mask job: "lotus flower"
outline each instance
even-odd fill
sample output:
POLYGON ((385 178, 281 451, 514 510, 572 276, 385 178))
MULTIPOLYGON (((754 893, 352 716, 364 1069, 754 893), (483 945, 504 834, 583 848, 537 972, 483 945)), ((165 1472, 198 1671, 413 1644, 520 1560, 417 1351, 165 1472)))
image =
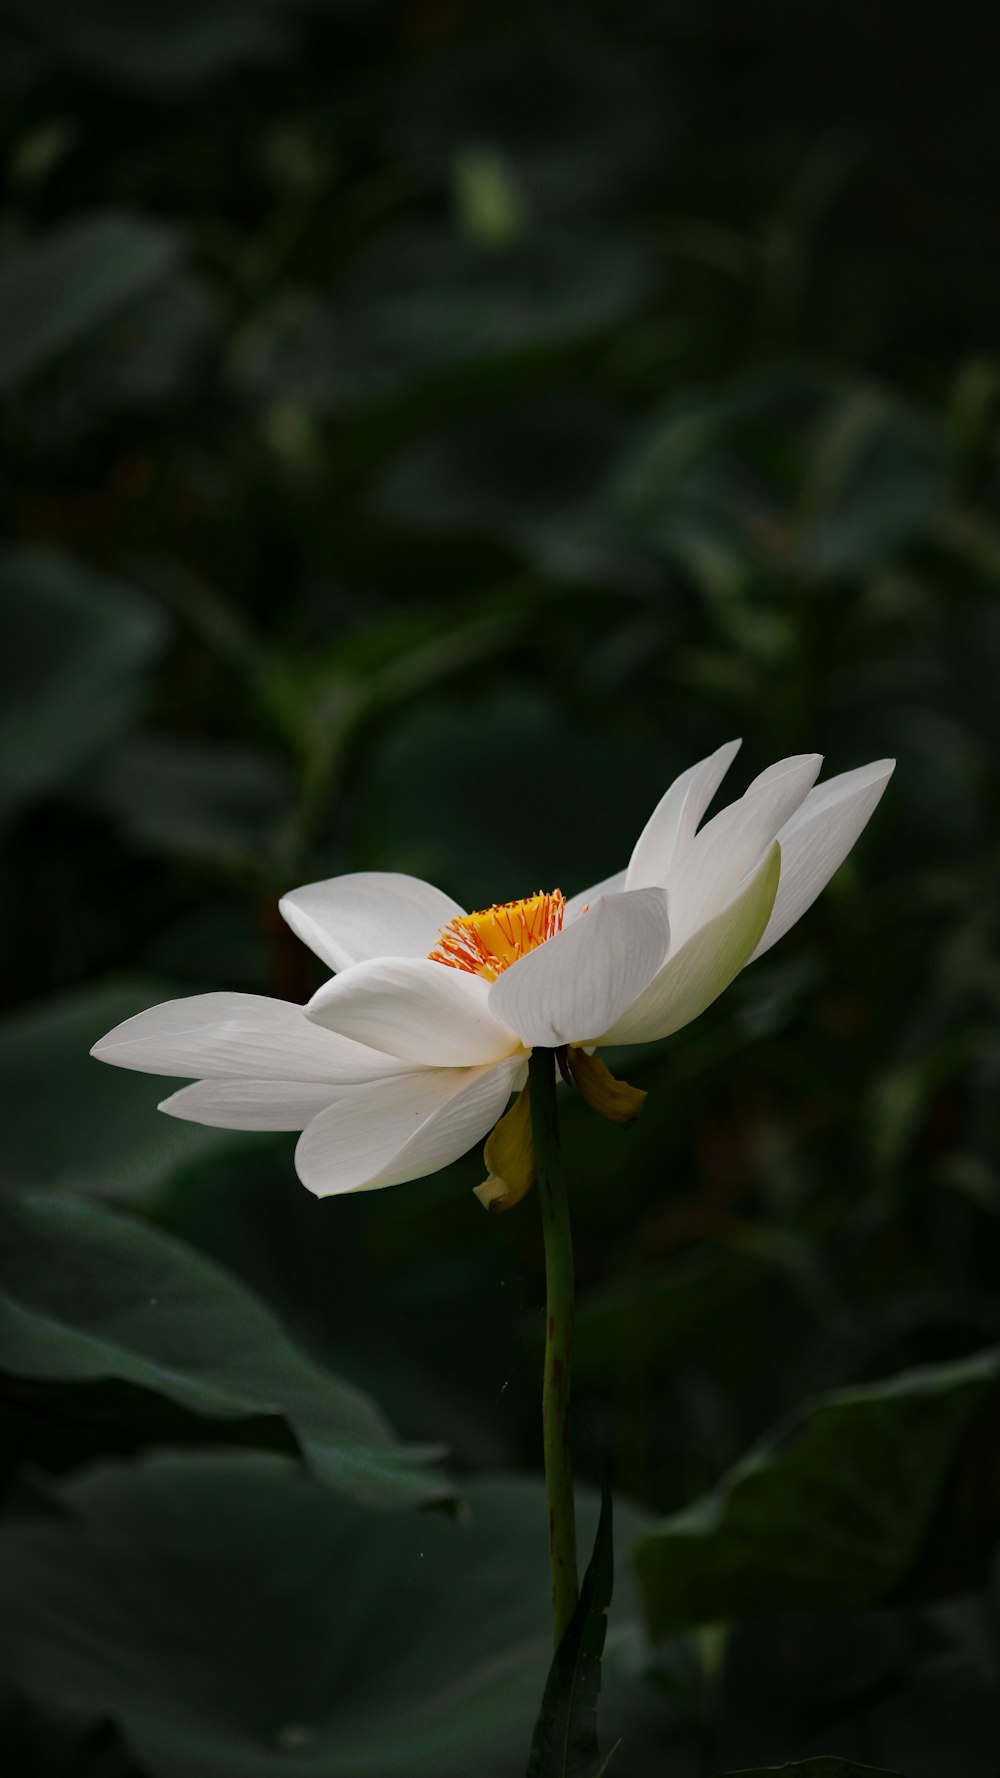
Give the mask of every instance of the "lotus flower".
POLYGON ((625 869, 566 900, 558 889, 469 914, 440 889, 407 875, 364 871, 305 886, 282 898, 281 913, 296 934, 336 973, 305 1006, 241 993, 210 993, 158 1005, 115 1028, 91 1052, 105 1062, 158 1074, 198 1078, 159 1106, 172 1116, 243 1130, 301 1130, 294 1163, 303 1184, 318 1196, 387 1187, 430 1173, 456 1159, 495 1127, 511 1095, 524 1085, 531 1049, 565 1047, 581 1061, 597 1047, 656 1042, 696 1019, 747 964, 769 949, 810 906, 854 844, 883 793, 894 763, 882 760, 815 785, 822 759, 810 754, 781 760, 756 778, 741 798, 699 825, 740 744, 735 741, 682 774, 666 792, 641 833, 625 869))

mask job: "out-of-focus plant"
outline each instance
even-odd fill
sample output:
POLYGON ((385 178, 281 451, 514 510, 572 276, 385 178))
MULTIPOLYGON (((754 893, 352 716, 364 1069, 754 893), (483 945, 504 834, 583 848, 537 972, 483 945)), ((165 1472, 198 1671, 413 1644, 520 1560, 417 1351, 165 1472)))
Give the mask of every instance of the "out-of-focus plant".
MULTIPOLYGON (((499 24, 412 4, 9 2, 0 29, 1 639, 3 1119, 1 1276, 4 1597, 0 1741, 18 1772, 108 1777, 332 1773, 365 1757, 387 1775, 522 1772, 549 1638, 535 1387, 544 1347, 544 1271, 531 1217, 494 1217, 484 1241, 474 1161, 330 1208, 293 1187, 290 1141, 153 1117, 159 1083, 93 1067, 86 1048, 152 1003, 217 989, 307 1004, 324 979, 275 906, 288 884, 391 869, 441 884, 473 908, 617 872, 665 782, 727 734, 743 733, 748 772, 814 746, 839 763, 899 754, 894 793, 809 918, 680 1035, 606 1061, 648 1097, 628 1140, 564 1093, 560 1136, 573 1194, 580 1536, 597 1535, 596 1479, 614 1488, 618 1571, 603 1657, 602 1717, 622 1742, 610 1770, 697 1778, 824 1754, 921 1778, 992 1778, 999 1727, 994 1622, 997 1118, 998 377, 990 286, 991 57, 921 36, 893 0, 879 23, 899 79, 872 83, 870 20, 831 14, 817 58, 775 13, 695 31, 624 6, 558 34, 513 12, 499 24), (386 1506, 445 1492, 465 1502, 456 1518, 386 1506), (490 1608, 473 1627, 458 1603, 474 1579, 490 1608), (511 749, 533 763, 511 800, 511 749)), ((574 1646, 585 1674, 610 1554, 602 1533, 590 1632, 574 1646)))

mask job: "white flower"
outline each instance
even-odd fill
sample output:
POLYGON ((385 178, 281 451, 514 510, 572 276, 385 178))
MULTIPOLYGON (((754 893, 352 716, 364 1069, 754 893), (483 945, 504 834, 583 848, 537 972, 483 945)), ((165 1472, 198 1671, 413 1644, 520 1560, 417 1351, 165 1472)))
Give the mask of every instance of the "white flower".
POLYGON ((389 1186, 429 1173, 454 1160, 490 1131, 525 1080, 532 1047, 624 1045, 659 1040, 694 1020, 748 963, 771 947, 813 902, 852 847, 882 795, 894 762, 877 762, 814 786, 822 760, 814 754, 784 759, 760 775, 741 798, 698 827, 739 745, 736 741, 681 775, 653 811, 624 870, 565 901, 558 891, 469 915, 439 889, 405 874, 361 872, 302 887, 281 900, 281 912, 294 931, 335 973, 305 1007, 252 995, 219 992, 172 1001, 127 1020, 97 1044, 92 1053, 106 1062, 154 1073, 199 1078, 163 1102, 161 1109, 181 1118, 243 1130, 301 1130, 295 1165, 304 1184, 318 1196, 389 1186))

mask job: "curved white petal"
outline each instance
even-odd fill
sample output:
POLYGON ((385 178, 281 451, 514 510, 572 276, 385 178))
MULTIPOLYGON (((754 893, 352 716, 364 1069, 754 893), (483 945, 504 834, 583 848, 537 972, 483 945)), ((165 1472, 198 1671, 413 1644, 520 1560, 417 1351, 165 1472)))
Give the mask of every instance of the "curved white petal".
POLYGON ((599 1038, 600 1045, 642 1043, 664 1038, 691 1022, 718 997, 749 960, 769 918, 778 886, 781 863, 780 848, 776 841, 728 907, 698 930, 668 961, 631 1007, 599 1038))
POLYGON ((587 914, 511 966, 490 986, 489 1008, 530 1047, 588 1041, 620 1017, 651 980, 666 954, 669 936, 666 895, 658 888, 612 895, 597 901, 587 914))
POLYGON ((741 745, 738 739, 721 747, 713 754, 682 773, 667 790, 650 817, 633 850, 627 872, 626 886, 630 889, 666 884, 675 859, 693 839, 699 823, 741 745))
POLYGON ((381 958, 358 964, 324 985, 305 1009, 309 1020, 410 1063, 439 1067, 466 1067, 498 1062, 520 1047, 516 1035, 497 1020, 488 1004, 488 984, 477 975, 424 958, 381 958))
POLYGON ((782 868, 776 901, 768 924, 753 956, 761 956, 791 927, 812 904, 853 847, 877 805, 894 770, 895 760, 882 760, 831 778, 815 787, 777 836, 782 848, 782 868))
POLYGON ((160 1103, 158 1109, 174 1117, 216 1127, 252 1131, 301 1131, 323 1109, 357 1089, 325 1083, 246 1079, 201 1080, 176 1092, 160 1103))
POLYGON ((620 893, 625 889, 626 869, 621 870, 567 899, 563 921, 564 928, 576 920, 583 911, 590 908, 599 898, 612 894, 620 893))
POLYGON ((494 1067, 474 1069, 431 1069, 363 1087, 321 1113, 305 1129, 296 1148, 295 1166, 302 1183, 317 1196, 383 1188, 431 1173, 459 1157, 490 1130, 501 1115, 510 1095, 512 1080, 523 1064, 516 1057, 494 1067))
POLYGON ((672 953, 682 948, 705 923, 729 907, 746 874, 755 867, 774 838, 803 802, 818 775, 822 760, 820 755, 802 755, 779 761, 757 777, 742 797, 710 819, 676 860, 669 884, 672 953))
POLYGON ((381 956, 426 956, 434 947, 441 928, 465 910, 443 892, 418 878, 400 873, 358 872, 303 886, 283 896, 278 907, 295 934, 336 972, 355 963, 381 956))
POLYGON ((157 1005, 123 1022, 92 1047, 91 1054, 104 1062, 154 1074, 213 1078, 236 1077, 351 1084, 398 1073, 401 1066, 385 1055, 318 1027, 306 1017, 304 1008, 293 1003, 250 994, 222 992, 191 996, 157 1005))

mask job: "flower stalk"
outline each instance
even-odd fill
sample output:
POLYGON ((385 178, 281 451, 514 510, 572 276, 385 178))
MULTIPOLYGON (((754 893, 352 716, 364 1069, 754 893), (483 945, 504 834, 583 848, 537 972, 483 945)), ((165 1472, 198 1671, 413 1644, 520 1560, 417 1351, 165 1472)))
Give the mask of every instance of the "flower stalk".
POLYGON ((546 1336, 542 1408, 544 1463, 548 1504, 554 1647, 558 1647, 579 1600, 571 1444, 571 1362, 574 1308, 574 1274, 569 1208, 559 1142, 555 1065, 559 1055, 551 1049, 535 1048, 530 1056, 529 1075, 532 1130, 544 1243, 546 1279, 546 1336))

